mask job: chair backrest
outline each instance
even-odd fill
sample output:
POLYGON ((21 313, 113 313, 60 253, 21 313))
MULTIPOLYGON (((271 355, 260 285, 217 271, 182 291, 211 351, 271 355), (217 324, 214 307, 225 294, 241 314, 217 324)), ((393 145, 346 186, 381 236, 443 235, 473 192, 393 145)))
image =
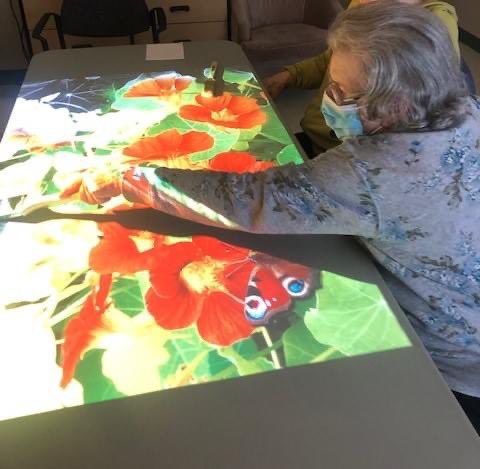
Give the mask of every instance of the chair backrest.
POLYGON ((247 0, 250 17, 250 25, 252 29, 266 25, 275 24, 302 23, 304 20, 304 16, 305 0, 247 0))
POLYGON ((62 5, 61 14, 62 29, 65 34, 80 36, 103 37, 126 36, 136 34, 148 30, 150 26, 149 13, 148 9, 144 0, 64 0, 62 5))

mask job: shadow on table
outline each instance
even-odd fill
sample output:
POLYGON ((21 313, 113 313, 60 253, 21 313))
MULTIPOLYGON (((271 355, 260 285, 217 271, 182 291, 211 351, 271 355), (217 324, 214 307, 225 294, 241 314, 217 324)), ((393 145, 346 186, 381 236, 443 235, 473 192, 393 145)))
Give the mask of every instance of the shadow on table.
POLYGON ((358 265, 365 262, 365 253, 362 247, 356 242, 354 237, 325 235, 263 235, 208 226, 171 216, 153 209, 147 209, 123 211, 112 214, 62 214, 46 209, 41 209, 27 216, 11 220, 26 223, 36 223, 56 219, 69 219, 86 220, 98 222, 117 222, 127 228, 146 230, 164 235, 181 237, 197 235, 211 236, 228 243, 277 256, 288 260, 364 281, 378 282, 378 273, 372 268, 358 270, 358 265), (338 256, 331 255, 337 252, 338 256))

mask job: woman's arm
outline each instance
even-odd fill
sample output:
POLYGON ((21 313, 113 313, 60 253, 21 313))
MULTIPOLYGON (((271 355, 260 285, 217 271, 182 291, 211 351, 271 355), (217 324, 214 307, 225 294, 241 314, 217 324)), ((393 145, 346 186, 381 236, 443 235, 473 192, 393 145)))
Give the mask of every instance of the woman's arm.
POLYGON ((147 205, 167 213, 211 225, 259 233, 284 234, 341 234, 374 237, 377 231, 378 214, 371 188, 361 166, 345 149, 344 145, 325 154, 313 161, 299 166, 292 165, 271 169, 265 172, 242 174, 165 169, 137 168, 123 176, 121 188, 123 194, 129 201, 147 205))
POLYGON ((322 85, 325 75, 327 72, 331 56, 331 50, 326 50, 321 54, 312 58, 307 59, 293 65, 287 66, 284 68, 291 74, 291 86, 306 89, 313 89, 318 88, 322 85))

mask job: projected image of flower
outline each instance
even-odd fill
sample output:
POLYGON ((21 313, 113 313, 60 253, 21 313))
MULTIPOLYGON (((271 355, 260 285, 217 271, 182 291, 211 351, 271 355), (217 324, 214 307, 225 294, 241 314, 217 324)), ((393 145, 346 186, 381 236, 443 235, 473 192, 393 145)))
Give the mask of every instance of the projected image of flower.
MULTIPOLYGON (((3 220, 43 206, 62 213, 57 219, 31 224, 10 221, 0 225, 0 379, 0 420, 179 387, 228 379, 410 346, 409 341, 377 286, 211 238, 197 235, 178 237, 129 228, 118 223, 119 212, 146 207, 123 199, 118 174, 123 171, 123 181, 134 181, 142 203, 154 208, 158 195, 144 174, 139 178, 136 167, 163 167, 253 174, 280 165, 302 163, 302 158, 252 73, 225 69, 225 93, 216 97, 206 89, 204 76, 187 76, 174 72, 48 81, 23 85, 0 147, 0 215, 3 220)), ((191 196, 176 193, 181 210, 190 210, 232 228, 231 222, 191 196)))
POLYGON ((117 223, 70 220, 55 220, 36 224, 8 223, 0 234, 0 276, 6 282, 0 296, 0 372, 3 380, 0 389, 0 420, 172 388, 244 376, 410 346, 408 339, 376 286, 277 258, 251 249, 232 245, 211 237, 197 236, 179 238, 126 228, 117 223))
POLYGON ((60 203, 59 197, 82 172, 92 170, 119 171, 133 165, 184 169, 241 172, 254 172, 266 170, 274 166, 302 162, 302 158, 252 73, 227 69, 224 74, 225 88, 223 95, 217 96, 206 90, 204 76, 195 77, 174 72, 153 73, 136 76, 88 77, 81 79, 67 79, 25 84, 22 88, 0 146, 0 215, 21 213, 33 206, 50 205, 57 211, 65 213, 107 212, 123 201, 115 200, 111 205, 90 206, 73 197, 60 203))

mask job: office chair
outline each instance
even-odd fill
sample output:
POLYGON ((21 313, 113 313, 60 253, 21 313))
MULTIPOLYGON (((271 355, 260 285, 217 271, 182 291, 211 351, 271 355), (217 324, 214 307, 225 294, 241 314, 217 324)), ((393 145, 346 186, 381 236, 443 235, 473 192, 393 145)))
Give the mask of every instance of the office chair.
POLYGON ((60 15, 50 12, 44 14, 33 29, 32 37, 41 41, 43 50, 49 50, 49 43, 42 35, 44 29, 51 16, 54 20, 60 45, 64 50, 66 46, 64 34, 87 37, 110 37, 129 36, 131 45, 135 43, 133 35, 152 29, 153 42, 159 43, 159 33, 166 29, 166 17, 163 9, 158 7, 149 11, 144 0, 63 0, 60 15))

